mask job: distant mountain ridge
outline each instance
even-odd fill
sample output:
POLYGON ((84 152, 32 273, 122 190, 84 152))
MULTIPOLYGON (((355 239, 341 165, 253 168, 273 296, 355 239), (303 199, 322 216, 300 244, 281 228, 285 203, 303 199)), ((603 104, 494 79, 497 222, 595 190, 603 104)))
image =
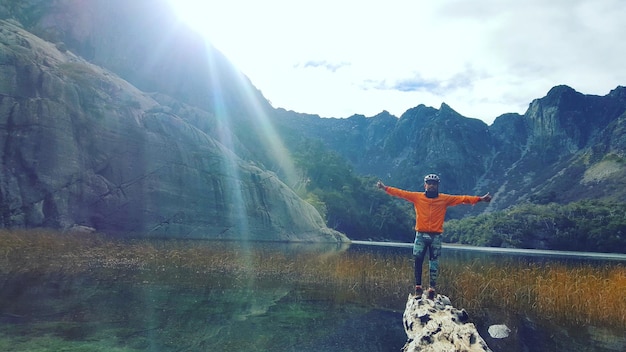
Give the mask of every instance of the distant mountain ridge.
POLYGON ((448 193, 481 194, 489 191, 495 196, 494 201, 486 210, 502 209, 520 202, 529 201, 538 203, 557 202, 563 203, 583 199, 626 199, 626 133, 626 88, 620 85, 605 96, 585 95, 563 85, 552 88, 545 97, 532 101, 524 115, 510 113, 499 116, 492 125, 460 115, 445 103, 438 109, 421 105, 408 110, 399 118, 384 112, 372 117, 356 115, 346 119, 330 119, 278 110, 276 121, 287 133, 320 140, 330 148, 346 158, 359 174, 379 176, 387 184, 420 191, 423 175, 434 171, 442 176, 442 190, 448 193))

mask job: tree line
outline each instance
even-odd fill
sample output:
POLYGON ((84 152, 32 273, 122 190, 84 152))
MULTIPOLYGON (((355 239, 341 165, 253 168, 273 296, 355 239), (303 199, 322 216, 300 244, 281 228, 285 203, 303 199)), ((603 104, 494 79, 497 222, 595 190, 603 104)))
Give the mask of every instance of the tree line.
POLYGON ((626 203, 591 200, 584 200, 563 205, 554 203, 542 205, 527 203, 505 210, 457 220, 450 220, 445 224, 444 241, 481 246, 524 248, 534 248, 558 250, 586 251, 626 253, 626 203))
MULTIPOLYGON (((444 242, 481 246, 605 252, 626 253, 626 202, 614 202, 585 200, 563 205, 554 203, 541 205, 529 203, 521 204, 508 209, 466 218, 447 220, 444 226, 444 242)), ((411 204, 388 195, 375 187, 377 177, 356 175, 346 160, 317 141, 303 140, 291 149, 294 162, 301 174, 296 191, 322 214, 328 226, 344 233, 353 240, 367 240, 412 242, 414 234, 414 212, 411 204)))
POLYGON ((292 152, 294 163, 301 173, 296 192, 304 199, 313 205, 323 216, 328 227, 338 230, 354 240, 373 240, 406 241, 412 234, 413 221, 411 217, 412 208, 408 207, 406 203, 396 201, 375 187, 377 178, 370 176, 357 176, 344 158, 328 149, 319 141, 306 140, 300 142, 292 152))

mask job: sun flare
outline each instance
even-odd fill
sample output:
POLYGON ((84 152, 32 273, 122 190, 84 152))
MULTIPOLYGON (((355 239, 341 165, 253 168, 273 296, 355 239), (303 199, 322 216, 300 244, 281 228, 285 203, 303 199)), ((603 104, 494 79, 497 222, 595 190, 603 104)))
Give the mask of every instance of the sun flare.
POLYGON ((216 19, 214 14, 220 13, 222 8, 227 6, 228 2, 219 2, 221 3, 193 0, 169 0, 170 4, 179 19, 203 35, 208 35, 211 33, 211 29, 217 29, 219 25, 215 23, 216 19))

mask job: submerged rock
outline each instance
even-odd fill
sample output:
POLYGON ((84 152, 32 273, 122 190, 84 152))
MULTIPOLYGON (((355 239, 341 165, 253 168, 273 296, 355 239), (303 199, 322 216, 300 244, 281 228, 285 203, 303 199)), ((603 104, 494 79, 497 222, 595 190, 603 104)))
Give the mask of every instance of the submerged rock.
POLYGON ((467 312, 463 309, 458 309, 452 306, 448 297, 439 294, 434 300, 427 299, 423 296, 418 296, 411 294, 408 298, 403 318, 404 327, 408 340, 401 351, 407 352, 420 351, 492 351, 479 334, 474 324, 470 322, 467 312))
POLYGON ((495 325, 491 325, 488 329, 489 335, 493 338, 499 339, 508 337, 511 330, 504 324, 497 324, 495 325))

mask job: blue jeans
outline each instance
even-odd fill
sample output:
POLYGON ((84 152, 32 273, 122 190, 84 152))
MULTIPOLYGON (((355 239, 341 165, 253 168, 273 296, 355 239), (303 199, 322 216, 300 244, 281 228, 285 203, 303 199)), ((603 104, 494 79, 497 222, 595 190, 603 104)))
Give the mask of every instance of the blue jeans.
POLYGON ((429 253, 429 280, 430 286, 435 288, 438 274, 438 258, 441 252, 442 244, 442 234, 417 232, 416 233, 413 249, 413 254, 415 257, 415 263, 414 272, 416 285, 421 285, 422 281, 422 267, 427 249, 429 253))

